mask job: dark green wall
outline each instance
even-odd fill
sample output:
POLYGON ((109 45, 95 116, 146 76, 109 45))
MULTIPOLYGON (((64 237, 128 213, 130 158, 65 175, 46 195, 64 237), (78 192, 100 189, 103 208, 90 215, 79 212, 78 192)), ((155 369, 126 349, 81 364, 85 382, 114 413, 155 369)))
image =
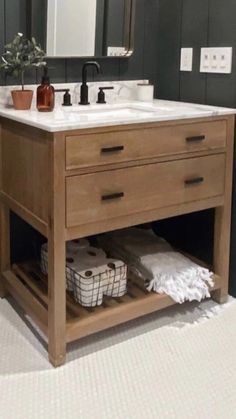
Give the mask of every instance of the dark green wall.
MULTIPOLYGON (((160 4, 158 32, 158 97, 165 99, 177 100, 230 107, 236 107, 236 0, 159 0, 160 4), (222 46, 230 46, 234 47, 233 62, 233 70, 231 75, 203 74, 199 73, 200 61, 200 48, 205 46, 213 47, 222 46), (179 71, 181 47, 194 47, 193 71, 189 73, 179 71)), ((214 215, 211 211, 196 214, 159 224, 159 229, 165 233, 171 238, 177 237, 177 243, 183 246, 187 243, 190 248, 200 255, 202 253, 210 259, 212 254, 213 223, 214 215)), ((230 281, 230 290, 236 297, 236 179, 234 183, 231 252, 230 281)), ((236 162, 234 172, 236 177, 236 162)))
POLYGON ((236 106, 236 23, 236 0, 159 0, 160 6, 158 32, 158 72, 157 77, 159 88, 159 97, 185 101, 232 107, 236 106), (200 48, 206 46, 212 47, 219 46, 234 46, 233 65, 233 71, 231 75, 203 74, 199 72, 200 62, 200 48), (180 47, 194 47, 194 54, 193 71, 189 73, 179 71, 180 59, 180 47))
MULTIPOLYGON (((156 44, 157 36, 158 0, 137 0, 135 35, 135 52, 131 58, 125 59, 114 59, 105 58, 99 60, 102 66, 103 73, 98 80, 113 80, 138 79, 148 78, 155 82, 157 73, 157 55, 156 44)), ((27 23, 25 20, 26 13, 25 13, 29 0, 0 0, 0 54, 3 50, 3 46, 6 42, 10 41, 17 32, 27 33, 27 23)), ((49 60, 49 66, 54 67, 51 73, 52 82, 75 82, 81 80, 81 72, 84 59, 58 59, 56 60, 49 60)), ((25 79, 29 83, 33 83, 38 82, 34 71, 25 79)), ((3 76, 0 80, 0 84, 12 84, 17 81, 10 79, 6 80, 3 76)), ((93 73, 90 78, 93 79, 93 73)))

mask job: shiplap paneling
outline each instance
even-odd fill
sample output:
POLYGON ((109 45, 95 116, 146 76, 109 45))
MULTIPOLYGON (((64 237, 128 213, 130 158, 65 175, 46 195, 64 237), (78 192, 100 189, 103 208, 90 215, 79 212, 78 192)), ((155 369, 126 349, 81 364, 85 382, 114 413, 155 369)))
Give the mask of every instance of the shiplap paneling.
MULTIPOLYGON (((13 0, 9 1, 5 1, 5 9, 4 32, 4 44, 9 43, 18 32, 26 33, 27 22, 26 21, 26 0, 13 0)), ((25 84, 35 83, 36 77, 36 69, 31 69, 25 72, 25 84)), ((11 77, 6 77, 6 84, 18 84, 20 81, 11 77)))
POLYGON ((235 22, 236 12, 236 0, 210 0, 209 19, 209 47, 224 46, 234 46, 233 63, 233 67, 232 74, 216 74, 208 75, 207 80, 207 95, 206 102, 214 105, 234 107, 236 106, 236 51, 236 26, 235 22))
POLYGON ((5 1, 5 37, 6 35, 5 41, 6 43, 10 42, 17 32, 25 32, 26 28, 26 0, 12 0, 10 1, 5 1))
POLYGON ((152 83, 156 84, 157 79, 158 61, 157 47, 158 39, 158 25, 156 19, 154 19, 154 16, 159 17, 159 1, 153 0, 149 0, 149 6, 145 10, 145 20, 144 47, 143 55, 144 65, 144 78, 149 79, 152 83))
MULTIPOLYGON (((0 55, 2 54, 4 50, 5 38, 5 27, 4 23, 5 9, 5 4, 4 0, 0 0, 0 55)), ((2 72, 0 72, 0 85, 4 84, 4 76, 2 72)))
POLYGON ((159 19, 157 23, 158 28, 157 52, 158 56, 157 85, 158 98, 161 98, 171 100, 178 100, 180 94, 179 90, 180 76, 178 69, 180 64, 180 55, 179 53, 181 38, 182 8, 182 0, 159 0, 159 19))
POLYGON ((180 100, 182 101, 189 102, 204 103, 206 99, 206 75, 199 72, 200 64, 200 48, 208 43, 208 0, 183 0, 182 13, 182 24, 181 47, 186 48, 190 47, 194 48, 193 63, 193 72, 180 72, 180 100))

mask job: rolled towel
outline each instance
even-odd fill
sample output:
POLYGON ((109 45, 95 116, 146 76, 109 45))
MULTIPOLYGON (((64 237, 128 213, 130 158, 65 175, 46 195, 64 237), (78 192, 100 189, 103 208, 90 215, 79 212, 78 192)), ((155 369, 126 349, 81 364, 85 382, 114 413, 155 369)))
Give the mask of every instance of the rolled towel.
POLYGON ((183 255, 178 252, 172 251, 171 252, 167 251, 167 252, 151 255, 146 255, 141 258, 141 263, 149 269, 153 274, 153 279, 151 279, 147 288, 150 292, 152 290, 161 294, 167 294, 175 301, 179 303, 196 300, 200 302, 202 299, 210 297, 209 287, 214 286, 213 274, 206 268, 200 266, 183 255))

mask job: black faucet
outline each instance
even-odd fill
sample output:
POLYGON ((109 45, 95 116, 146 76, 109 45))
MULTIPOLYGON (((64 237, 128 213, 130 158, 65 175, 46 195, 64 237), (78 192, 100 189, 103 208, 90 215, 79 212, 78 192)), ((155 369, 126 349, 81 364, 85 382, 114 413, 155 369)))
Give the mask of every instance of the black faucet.
POLYGON ((101 72, 101 68, 99 64, 95 61, 88 61, 83 65, 82 72, 82 82, 80 94, 80 100, 79 104, 82 105, 89 105, 88 98, 88 94, 87 75, 87 67, 95 67, 97 71, 97 73, 99 73, 101 72))

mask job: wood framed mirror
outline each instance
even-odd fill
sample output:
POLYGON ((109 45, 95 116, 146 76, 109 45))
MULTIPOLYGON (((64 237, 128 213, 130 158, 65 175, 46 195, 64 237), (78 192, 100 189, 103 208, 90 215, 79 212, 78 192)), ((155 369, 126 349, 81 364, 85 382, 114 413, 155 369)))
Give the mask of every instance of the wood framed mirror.
POLYGON ((134 32, 136 0, 28 0, 26 9, 28 25, 27 32, 27 36, 34 36, 46 51, 48 57, 56 58, 77 57, 128 57, 133 54, 134 46, 134 32))

